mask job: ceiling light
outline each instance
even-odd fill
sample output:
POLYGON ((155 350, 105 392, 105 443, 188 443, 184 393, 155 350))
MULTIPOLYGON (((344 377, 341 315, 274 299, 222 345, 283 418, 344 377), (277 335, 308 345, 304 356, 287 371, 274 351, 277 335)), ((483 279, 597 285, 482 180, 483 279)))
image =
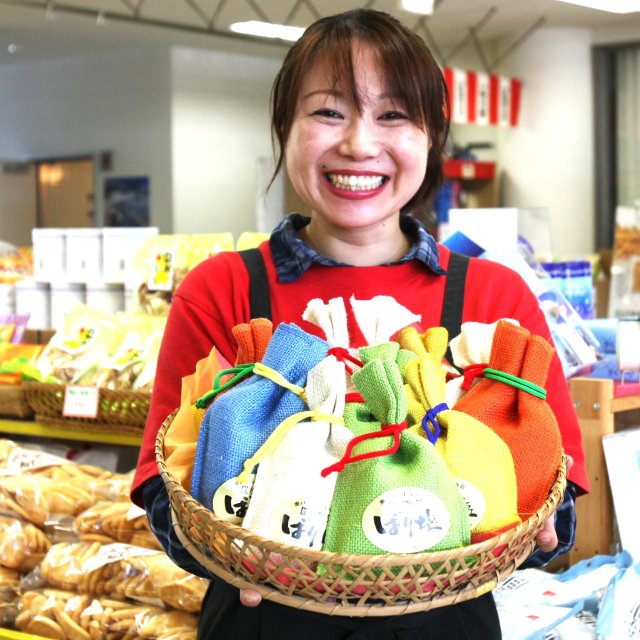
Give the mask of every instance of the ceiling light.
POLYGON ((295 41, 299 39, 305 28, 271 23, 259 21, 248 21, 246 22, 237 22, 230 25, 229 29, 234 32, 249 35, 267 38, 272 38, 290 41, 295 41))
POLYGON ((420 14, 427 15, 431 15, 433 12, 434 4, 434 0, 402 0, 402 8, 407 11, 420 14))
POLYGON ((616 13, 627 13, 640 12, 640 0, 560 0, 560 1, 589 8, 616 13))

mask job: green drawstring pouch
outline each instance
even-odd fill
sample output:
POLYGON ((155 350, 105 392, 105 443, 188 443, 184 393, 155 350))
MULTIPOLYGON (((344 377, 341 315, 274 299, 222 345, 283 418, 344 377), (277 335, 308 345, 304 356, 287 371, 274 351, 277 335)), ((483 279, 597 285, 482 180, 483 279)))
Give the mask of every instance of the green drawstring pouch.
POLYGON ((435 449, 441 454, 458 485, 467 505, 471 522, 471 541, 477 542, 492 536, 521 522, 517 507, 517 489, 514 462, 509 447, 491 428, 469 415, 449 408, 445 398, 446 372, 442 364, 447 345, 447 330, 441 327, 428 329, 424 336, 425 355, 409 364, 405 372, 408 388, 412 396, 419 400, 423 417, 410 431, 423 435, 435 445, 435 449))
POLYGON ((325 469, 323 473, 338 473, 323 549, 327 551, 354 554, 412 553, 453 548, 468 545, 470 538, 467 508, 457 487, 443 460, 427 440, 407 431, 407 408, 402 378, 392 350, 386 346, 377 353, 382 357, 360 352, 365 366, 353 374, 353 382, 362 396, 362 403, 349 396, 345 405, 345 426, 355 434, 340 462, 325 469))

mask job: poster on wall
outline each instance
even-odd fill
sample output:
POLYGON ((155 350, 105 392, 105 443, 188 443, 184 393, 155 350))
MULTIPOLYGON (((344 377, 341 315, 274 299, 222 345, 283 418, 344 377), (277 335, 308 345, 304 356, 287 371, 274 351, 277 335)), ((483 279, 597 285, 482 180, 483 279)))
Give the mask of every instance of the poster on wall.
POLYGON ((611 282, 608 315, 613 317, 636 316, 640 315, 640 205, 632 206, 617 206, 615 214, 615 220, 613 258, 611 269, 611 282))
POLYGON ((149 212, 149 178, 141 176, 117 177, 105 179, 104 187, 105 215, 104 227, 145 227, 149 226, 150 217, 149 212))

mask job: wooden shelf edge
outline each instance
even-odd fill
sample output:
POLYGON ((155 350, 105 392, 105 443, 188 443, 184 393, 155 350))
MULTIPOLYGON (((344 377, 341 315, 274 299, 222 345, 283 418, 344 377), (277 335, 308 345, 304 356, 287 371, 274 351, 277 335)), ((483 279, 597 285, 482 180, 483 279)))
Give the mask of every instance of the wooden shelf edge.
POLYGON ((104 431, 94 431, 43 425, 33 421, 14 419, 0 418, 0 433, 8 435, 22 435, 38 437, 89 442, 97 443, 139 447, 142 441, 142 436, 116 433, 104 431))

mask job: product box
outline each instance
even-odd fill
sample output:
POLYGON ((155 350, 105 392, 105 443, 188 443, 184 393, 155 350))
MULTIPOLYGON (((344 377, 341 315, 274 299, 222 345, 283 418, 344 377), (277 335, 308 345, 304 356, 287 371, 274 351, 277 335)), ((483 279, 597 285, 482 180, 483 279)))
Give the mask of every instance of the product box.
POLYGON ((107 313, 114 314, 124 310, 125 306, 125 292, 124 285, 120 283, 108 283, 101 280, 96 280, 86 283, 86 298, 85 302, 87 306, 107 313))
POLYGON ((35 330, 46 329, 51 328, 50 287, 50 283, 37 281, 35 278, 25 278, 15 283, 15 308, 17 314, 25 314, 29 316, 27 328, 35 330))
POLYGON ((50 298, 50 327, 54 329, 59 329, 62 325, 67 312, 77 303, 85 303, 86 297, 86 288, 84 284, 78 283, 71 283, 64 280, 51 283, 50 298))
POLYGON ((33 257, 33 268, 35 280, 39 282, 48 282, 65 278, 66 228, 33 228, 32 233, 33 257))
POLYGON ((65 235, 65 272, 67 281, 73 283, 85 283, 102 278, 103 261, 102 257, 103 249, 102 228, 67 228, 65 235))
POLYGON ((144 244, 146 238, 158 235, 158 227, 105 227, 102 231, 102 277, 105 283, 125 283, 127 274, 131 271, 132 261, 139 248, 144 244))

